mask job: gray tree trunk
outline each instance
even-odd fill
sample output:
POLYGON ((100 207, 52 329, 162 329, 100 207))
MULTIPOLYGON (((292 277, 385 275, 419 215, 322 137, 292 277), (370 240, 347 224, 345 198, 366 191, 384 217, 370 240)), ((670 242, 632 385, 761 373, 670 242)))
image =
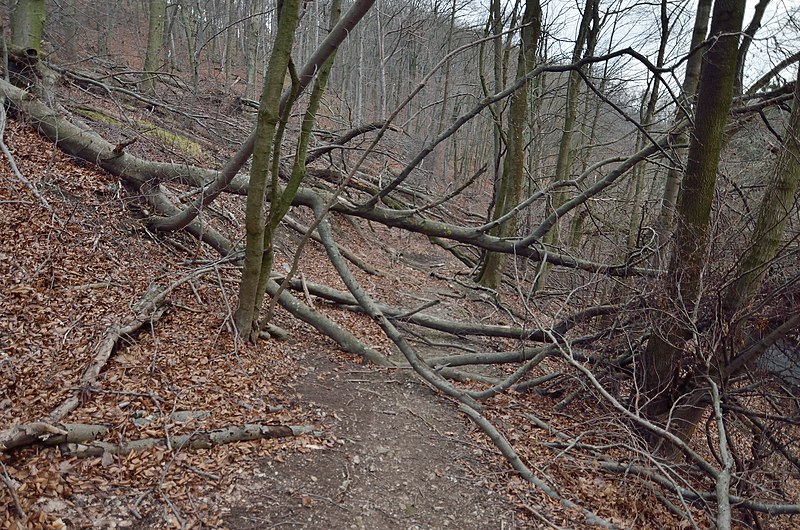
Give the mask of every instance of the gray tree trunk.
POLYGON ((646 402, 645 414, 652 419, 663 422, 670 418, 669 427, 676 435, 685 440, 691 436, 702 411, 697 401, 686 397, 693 388, 693 381, 684 379, 682 356, 691 356, 694 352, 684 350, 684 344, 692 336, 696 305, 701 293, 701 286, 708 243, 709 222, 720 155, 723 144, 725 127, 732 100, 738 45, 744 10, 745 0, 716 1, 714 6, 711 33, 717 38, 703 58, 695 117, 695 127, 691 139, 688 164, 681 186, 683 190, 677 207, 678 223, 675 248, 668 272, 665 299, 674 303, 661 309, 664 316, 652 332, 640 366, 646 402))
MULTIPOLYGON (((511 97, 506 136, 507 151, 503 162, 502 175, 496 194, 492 219, 498 219, 510 211, 520 202, 525 174, 525 132, 528 113, 528 105, 530 81, 526 81, 511 97)), ((536 51, 541 29, 541 8, 538 0, 527 0, 522 23, 520 49, 517 68, 517 80, 523 79, 536 63, 536 51)), ((505 268, 506 254, 491 252, 487 252, 484 257, 478 282, 487 287, 498 288, 505 268)), ((497 227, 493 234, 502 237, 511 237, 516 233, 517 219, 516 215, 497 227)))
POLYGON ((45 14, 45 4, 44 0, 19 0, 12 12, 11 17, 11 46, 18 49, 31 50, 35 50, 34 54, 39 55, 44 30, 45 14))
POLYGON ((144 64, 144 76, 141 85, 141 90, 148 94, 153 94, 155 90, 156 73, 160 66, 161 60, 161 50, 163 37, 166 6, 166 0, 151 0, 150 5, 149 22, 147 46, 144 64))

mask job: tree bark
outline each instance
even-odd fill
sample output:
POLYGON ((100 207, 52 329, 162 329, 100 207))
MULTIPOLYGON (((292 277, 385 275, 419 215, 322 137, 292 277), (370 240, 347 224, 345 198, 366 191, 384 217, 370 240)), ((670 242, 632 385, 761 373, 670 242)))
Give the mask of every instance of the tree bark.
POLYGON ((163 38, 165 13, 166 9, 166 0, 151 0, 149 3, 150 8, 148 33, 146 53, 144 63, 144 75, 141 85, 141 90, 148 95, 153 95, 155 92, 155 87, 156 73, 159 68, 161 60, 161 50, 163 38))
MULTIPOLYGON (((697 88, 704 49, 699 48, 706 36, 711 10, 712 0, 699 0, 697 8, 690 46, 690 55, 687 61, 685 75, 682 87, 684 101, 678 101, 674 121, 679 122, 691 113, 691 108, 697 88)), ((656 226, 657 241, 659 245, 664 246, 673 227, 675 208, 680 187, 681 172, 679 166, 673 162, 668 171, 663 194, 661 207, 656 226)), ((682 131, 675 135, 673 145, 683 145, 689 142, 688 132, 682 131)), ((682 161, 686 150, 679 148, 673 150, 675 161, 682 161)), ((656 264, 660 263, 663 252, 661 250, 654 255, 656 264)))
MULTIPOLYGON (((568 77, 563 130, 560 138, 554 180, 558 182, 567 180, 570 174, 572 161, 574 157, 573 146, 573 135, 577 126, 577 115, 579 100, 581 75, 579 71, 571 70, 568 77)), ((599 26, 598 0, 586 0, 572 55, 572 62, 577 63, 583 54, 586 45, 586 56, 592 55, 599 26)), ((559 240, 559 222, 556 221, 543 236, 543 243, 546 248, 553 247, 559 240)), ((549 210, 555 211, 567 201, 566 191, 558 190, 553 194, 549 210)), ((545 286, 550 267, 545 263, 539 271, 536 283, 536 289, 540 289, 545 286)))
MULTIPOLYGON (((521 87, 511 95, 506 142, 507 151, 503 163, 502 175, 496 194, 492 218, 496 220, 506 214, 518 204, 521 198, 525 173, 525 140, 524 135, 528 113, 528 104, 530 80, 525 80, 521 87)), ((541 31, 541 8, 538 0, 527 0, 520 33, 521 39, 516 76, 518 80, 523 79, 536 63, 537 46, 541 31)), ((505 267, 506 254, 489 252, 485 254, 477 281, 482 285, 496 289, 500 284, 505 267)), ((492 235, 503 238, 511 237, 516 233, 517 219, 515 215, 492 230, 492 235)))
POLYGON ((777 253, 786 224, 793 206, 800 176, 800 73, 795 83, 793 105, 782 149, 775 167, 759 206, 757 222, 744 255, 737 268, 734 279, 729 285, 722 298, 723 319, 730 320, 739 311, 750 302, 777 253))
POLYGON ((122 455, 127 455, 133 452, 160 447, 183 449, 207 449, 220 445, 236 442, 275 438, 283 438, 314 433, 312 426, 295 426, 252 424, 244 424, 222 428, 211 431, 172 436, 168 438, 149 438, 133 440, 118 444, 96 441, 90 443, 80 442, 68 442, 60 444, 61 453, 65 456, 92 457, 99 457, 105 454, 122 455))
POLYGON ((21 0, 16 3, 11 15, 11 46, 21 49, 28 50, 33 50, 36 57, 40 54, 45 22, 45 4, 44 0, 21 0))
POLYGON ((264 249, 264 235, 265 231, 264 212, 265 194, 270 173, 276 165, 273 158, 279 156, 279 145, 273 145, 282 111, 280 101, 291 55, 295 32, 299 19, 299 0, 288 0, 283 3, 279 15, 278 26, 259 107, 259 114, 253 146, 253 159, 247 196, 245 222, 247 242, 244 266, 239 292, 239 302, 235 317, 236 332, 245 339, 254 339, 258 336, 257 321, 261 302, 258 296, 263 261, 271 249, 264 249))
POLYGON ((646 414, 651 420, 665 421, 672 415, 668 428, 684 441, 690 437, 702 412, 692 381, 683 380, 681 356, 691 356, 692 352, 684 352, 684 342, 692 336, 695 307, 699 300, 708 242, 709 221, 720 154, 724 140, 725 126, 732 99, 739 36, 744 10, 744 0, 718 1, 714 5, 711 33, 715 40, 703 58, 695 117, 695 125, 689 149, 689 160, 682 184, 683 192, 679 200, 677 239, 667 278, 667 302, 675 302, 664 311, 668 315, 654 328, 640 362, 646 414))

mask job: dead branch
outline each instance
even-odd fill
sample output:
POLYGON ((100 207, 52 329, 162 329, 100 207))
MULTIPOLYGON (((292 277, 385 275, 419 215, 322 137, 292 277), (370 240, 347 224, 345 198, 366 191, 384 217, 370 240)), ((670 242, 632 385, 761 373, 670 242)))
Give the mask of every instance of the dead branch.
MULTIPOLYGON (((579 323, 585 322, 593 318, 613 313, 621 309, 622 305, 605 305, 592 307, 575 313, 564 318, 547 331, 540 329, 526 329, 515 326, 491 325, 447 320, 421 313, 415 313, 405 309, 376 303, 376 307, 391 320, 401 320, 401 316, 405 315, 404 321, 428 328, 460 336, 474 335, 520 339, 541 342, 550 342, 549 333, 558 336, 562 336, 579 323)), ((311 282, 306 282, 306 286, 311 294, 356 311, 363 310, 351 294, 322 285, 311 282)), ((303 287, 302 282, 296 279, 289 282, 289 286, 294 290, 302 293, 303 287)), ((283 277, 278 279, 283 282, 283 277)))
POLYGON ((24 521, 27 519, 27 515, 22 506, 16 491, 19 486, 19 484, 10 477, 8 473, 7 468, 4 463, 0 460, 0 467, 2 467, 2 475, 0 475, 0 479, 7 488, 14 504, 14 508, 18 517, 24 521))
MULTIPOLYGON (((386 125, 384 121, 379 121, 366 124, 350 129, 336 138, 332 138, 330 144, 310 150, 310 152, 306 158, 305 162, 307 165, 333 150, 346 144, 355 138, 376 130, 380 130, 386 125)), ((387 129, 397 132, 402 132, 402 130, 395 126, 390 124, 387 129)))
MULTIPOLYGON (((248 180, 245 175, 237 178, 236 172, 242 167, 252 152, 252 135, 222 170, 218 171, 183 164, 152 162, 138 158, 128 153, 115 152, 116 147, 93 132, 84 130, 60 117, 46 105, 26 92, 0 79, 0 91, 23 113, 29 117, 40 133, 56 143, 66 153, 97 165, 109 172, 122 178, 149 201, 161 215, 180 217, 180 221, 151 220, 155 229, 174 230, 187 227, 194 236, 202 239, 224 255, 232 253, 232 246, 227 239, 212 228, 201 224, 195 217, 204 204, 186 207, 182 211, 165 196, 158 183, 172 181, 206 188, 201 195, 205 201, 216 192, 216 187, 241 194, 246 194, 248 180)), ((536 262, 545 261, 557 266, 616 276, 655 275, 658 271, 632 267, 627 263, 612 265, 578 259, 571 256, 544 251, 536 241, 512 241, 484 234, 470 227, 459 226, 375 206, 365 210, 341 198, 332 205, 331 210, 348 215, 354 215, 386 225, 433 237, 445 238, 492 251, 513 254, 536 262)), ((323 198, 318 192, 307 188, 299 188, 293 204, 312 207, 323 198)))
POLYGON ((63 456, 96 457, 106 454, 125 455, 138 451, 159 447, 179 449, 207 449, 220 445, 237 442, 274 438, 282 438, 315 433, 312 426, 295 426, 252 424, 235 425, 210 431, 174 436, 167 438, 147 438, 116 444, 99 441, 94 441, 90 443, 66 442, 58 445, 63 456))
POLYGON ((91 442, 107 434, 109 429, 102 425, 70 424, 39 422, 35 422, 14 427, 0 432, 0 451, 4 452, 23 447, 36 444, 48 446, 54 446, 64 443, 84 443, 91 442))
MULTIPOLYGON (((652 470, 635 464, 607 461, 603 461, 598 463, 601 469, 623 474, 627 476, 634 475, 650 480, 680 496, 690 501, 704 501, 717 502, 717 492, 700 492, 679 486, 675 482, 652 470)), ((795 515, 800 514, 800 504, 784 504, 753 500, 735 495, 729 495, 730 503, 738 508, 774 515, 795 515)))
POLYGON ((0 149, 4 155, 8 160, 13 173, 19 181, 23 183, 39 201, 45 209, 55 216, 54 211, 45 198, 38 190, 31 181, 24 176, 17 166, 15 159, 5 143, 4 138, 4 134, 7 121, 7 117, 4 102, 5 98, 0 96, 0 149))
POLYGON ((478 382, 491 385, 497 385, 501 381, 497 378, 448 367, 446 366, 437 366, 433 368, 437 373, 447 378, 452 380, 466 383, 473 382, 478 382))
MULTIPOLYGON (((384 276, 384 273, 375 268, 359 257, 350 249, 338 243, 340 253, 349 261, 361 269, 370 274, 378 276, 384 276)), ((288 227, 302 235, 308 232, 309 228, 290 216, 286 215, 281 221, 288 227)), ((322 242, 317 233, 312 233, 311 238, 318 243, 322 242)))
POLYGON ((611 529, 617 527, 612 523, 581 506, 565 498, 553 489, 544 481, 535 476, 531 470, 524 464, 505 437, 485 418, 478 412, 472 408, 462 403, 458 408, 470 417, 492 441, 502 454, 523 479, 533 484, 549 497, 555 500, 566 508, 580 511, 583 515, 587 524, 611 529))
POLYGON ((175 289, 181 285, 204 274, 215 270, 217 263, 200 268, 179 279, 163 289, 154 285, 148 291, 133 307, 134 317, 130 320, 123 324, 109 327, 98 346, 94 359, 84 370, 77 386, 81 389, 75 392, 47 416, 46 421, 51 422, 58 422, 79 406, 83 397, 83 389, 95 389, 97 378, 112 356, 119 341, 127 337, 147 324, 152 324, 162 316, 165 310, 162 306, 167 296, 175 289))
POLYGON ((480 392, 469 392, 470 395, 476 399, 483 400, 490 398, 503 392, 515 384, 531 370, 537 366, 547 357, 549 353, 548 348, 544 350, 528 361, 511 375, 504 380, 488 389, 480 392))
MULTIPOLYGON (((311 325, 320 332, 334 340, 342 350, 358 355, 373 363, 383 366, 395 366, 395 364, 379 352, 365 345, 348 331, 330 320, 320 313, 312 310, 288 292, 283 290, 279 295, 278 302, 295 317, 311 325)), ((271 279, 267 285, 267 293, 274 298, 280 289, 280 285, 271 279)))
MULTIPOLYGON (((96 348, 96 353, 94 359, 83 371, 78 386, 82 388, 89 388, 94 386, 101 370, 105 367, 112 356, 119 341, 134 333, 147 324, 158 320, 163 314, 165 309, 162 305, 167 293, 175 287, 162 290, 154 285, 134 307, 135 316, 123 325, 110 326, 96 348)), ((78 390, 63 402, 47 416, 46 421, 56 423, 78 407, 82 400, 82 392, 78 390)))
POLYGON ((542 353, 550 354, 554 354, 560 350, 557 345, 548 345, 535 348, 524 347, 517 351, 501 352, 477 353, 471 353, 448 356, 440 356, 427 359, 427 362, 433 366, 445 366, 450 367, 470 365, 501 364, 529 361, 542 353))
POLYGON ((722 467, 715 483, 715 491, 717 498, 717 515, 716 520, 718 529, 727 529, 731 528, 731 514, 730 485, 734 464, 733 459, 729 451, 726 428, 723 419, 719 389, 716 383, 709 377, 709 382, 711 386, 712 400, 712 404, 718 432, 720 456, 722 467))
POLYGON ((319 235, 322 239, 329 258, 334 267, 352 295, 384 332, 400 350, 413 369, 427 382, 445 394, 454 398, 475 408, 481 407, 473 398, 454 386, 439 374, 432 370, 416 352, 360 286, 343 261, 333 240, 329 224, 325 217, 328 211, 326 206, 318 199, 313 206, 314 214, 317 219, 319 235))

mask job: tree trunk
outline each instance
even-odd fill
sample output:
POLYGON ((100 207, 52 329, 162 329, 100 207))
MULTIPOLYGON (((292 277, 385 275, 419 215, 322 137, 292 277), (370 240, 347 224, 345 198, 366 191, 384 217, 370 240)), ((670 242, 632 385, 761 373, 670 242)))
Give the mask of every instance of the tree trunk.
MULTIPOLYGON (((634 169, 634 192, 626 246, 629 257, 635 250, 638 245, 643 213, 643 193, 646 164, 641 164, 634 169)), ((639 132, 637 150, 643 148, 648 140, 645 133, 649 133, 653 127, 653 122, 658 101, 661 81, 660 75, 654 75, 652 87, 649 95, 644 112, 641 118, 641 123, 644 130, 639 132)), ((656 68, 662 68, 664 64, 665 53, 670 33, 670 27, 667 9, 667 0, 662 0, 660 12, 661 39, 656 61, 656 68)))
POLYGON ((164 22, 166 7, 166 0, 151 0, 150 5, 148 37, 146 54, 144 64, 144 76, 141 86, 141 90, 146 93, 151 95, 155 93, 155 85, 156 73, 160 66, 161 60, 161 51, 164 28, 164 22))
MULTIPOLYGON (((687 60, 686 71, 682 88, 683 96, 688 104, 684 105, 679 104, 676 111, 675 122, 681 121, 685 115, 691 115, 691 104, 694 100, 700 73, 703 51, 698 48, 706 37, 708 24, 711 12, 712 0, 699 0, 695 20, 690 47, 690 51, 694 51, 687 60)), ((673 227, 675 207, 680 187, 680 177, 681 173, 677 163, 672 163, 667 174, 660 212, 656 225, 657 241, 663 248, 673 227)), ((684 145, 689 141, 688 132, 681 132, 675 136, 674 145, 684 145)), ((673 150, 675 162, 683 160, 685 149, 677 148, 673 150)), ((660 263, 662 254, 661 250, 655 254, 656 264, 660 263)))
MULTIPOLYGON (((572 69, 568 76, 564 123, 563 130, 560 139, 554 181, 568 180, 571 170, 571 163, 574 157, 573 142, 573 135, 577 126, 578 99, 580 94, 580 73, 572 69)), ((586 0, 582 17, 573 51, 572 62, 578 62, 583 54, 584 46, 586 46, 586 55, 592 54, 597 33, 599 28, 598 0, 586 0)), ((558 243, 559 237, 559 223, 555 223, 545 235, 543 239, 543 244, 551 247, 558 243)), ((553 193, 549 209, 556 210, 566 202, 567 198, 566 191, 558 190, 553 193)), ((544 263, 539 272, 536 283, 536 290, 543 288, 546 282, 550 267, 544 263)))
POLYGON ((684 351, 684 344, 693 334, 696 306, 701 294, 701 283, 708 244, 709 221, 725 127, 732 99, 738 44, 744 9, 744 0, 718 1, 714 5, 711 33, 717 37, 703 58, 695 117, 695 127, 691 139, 688 164, 682 183, 682 193, 677 207, 678 223, 676 243, 667 278, 667 300, 674 303, 663 308, 666 315, 652 332, 640 363, 646 415, 656 421, 669 421, 669 429, 685 441, 691 436, 702 411, 699 406, 691 369, 686 370, 687 363, 693 366, 690 351, 684 351))
POLYGON ((744 256, 738 265, 734 281, 729 285, 723 297, 723 318, 729 320, 750 301, 777 252, 783 232, 793 206, 800 176, 800 72, 795 84, 793 105, 789 123, 785 135, 784 145, 777 162, 776 167, 760 203, 757 221, 744 256))
MULTIPOLYGON (((502 177, 498 187, 494 205, 493 220, 500 218, 512 209, 520 202, 525 174, 525 131, 528 114, 528 102, 530 81, 526 81, 511 97, 508 128, 506 134, 506 144, 507 150, 503 163, 502 177)), ((533 67, 536 61, 536 51, 541 29, 541 8, 538 0, 527 0, 522 23, 520 51, 517 68, 517 80, 522 79, 533 67)), ((495 288, 499 286, 505 268, 506 254, 491 252, 487 252, 484 257, 481 270, 477 281, 484 286, 495 288)), ((494 229, 491 234, 500 237, 513 237, 516 231, 517 218, 514 216, 494 229)))
POLYGON ((247 83, 245 97, 251 98, 256 89, 256 81, 257 73, 260 69, 261 62, 259 58, 261 54, 259 43, 261 36, 261 29, 263 25, 263 21, 265 17, 261 14, 263 10, 263 0, 253 0, 250 13, 250 19, 247 25, 247 55, 246 59, 247 69, 247 83))
POLYGON ((736 80, 734 90, 734 94, 738 96, 742 95, 743 90, 744 70, 748 52, 756 32, 761 26, 761 21, 767 6, 771 0, 760 0, 755 9, 752 20, 745 30, 742 41, 738 51, 737 62, 736 80))
POLYGON ((245 262, 239 292, 239 303, 235 317, 236 331, 244 338, 249 339, 258 337, 257 321, 260 302, 257 298, 262 268, 262 261, 271 249, 264 249, 264 205, 268 178, 273 167, 273 147, 273 142, 277 132, 280 116, 280 100, 293 46, 295 32, 299 19, 299 8, 300 0, 285 0, 280 10, 276 35, 260 102, 253 153, 253 159, 247 196, 245 220, 246 240, 245 262))
POLYGON ((11 17, 11 46, 19 49, 35 51, 28 54, 39 56, 44 29, 45 15, 45 4, 44 0, 19 0, 12 12, 11 17))
MULTIPOLYGON (((291 173, 284 189, 279 193, 280 185, 278 176, 279 166, 275 164, 272 175, 270 209, 264 233, 264 247, 267 251, 263 260, 256 299, 259 306, 265 294, 272 267, 274 235, 281 221, 288 212, 298 191, 306 175, 306 157, 318 110, 324 94, 336 54, 332 53, 320 68, 309 98, 309 103, 301 124, 300 136, 295 151, 295 156, 291 173)), ((332 0, 330 7, 330 27, 334 27, 338 22, 341 16, 341 8, 342 0, 332 0)), ((277 299, 273 298, 264 322, 270 322, 277 299)), ((277 163, 280 154, 278 141, 276 140, 274 159, 277 163)), ((297 248, 298 254, 302 248, 297 248)))

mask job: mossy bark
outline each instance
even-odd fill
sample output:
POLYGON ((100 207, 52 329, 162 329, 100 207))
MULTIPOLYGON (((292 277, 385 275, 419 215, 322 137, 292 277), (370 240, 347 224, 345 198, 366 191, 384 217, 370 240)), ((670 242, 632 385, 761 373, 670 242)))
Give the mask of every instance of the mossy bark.
MULTIPOLYGON (((696 13, 690 47, 693 52, 688 59, 682 89, 685 105, 679 105, 673 122, 680 122, 687 115, 691 114, 691 104, 694 100, 697 88, 704 50, 698 48, 706 37, 712 4, 712 0, 699 0, 696 13)), ((678 164, 672 163, 667 173, 660 211, 656 226, 656 232, 659 244, 663 246, 673 228, 675 208, 680 187, 681 172, 678 164)), ((681 132, 674 137, 673 144, 680 146, 689 142, 688 132, 681 132)), ((682 160, 685 155, 685 149, 677 148, 673 150, 675 160, 682 160)), ((663 253, 659 251, 655 255, 657 265, 663 253)))
POLYGON ((160 66, 165 14, 166 8, 166 0, 150 0, 149 22, 147 46, 144 64, 144 75, 141 84, 141 90, 149 95, 155 93, 155 75, 160 66))
POLYGON ((41 42, 43 37, 45 18, 45 4, 44 0, 21 0, 16 3, 11 15, 11 46, 16 48, 28 50, 34 50, 37 56, 41 50, 41 42))
POLYGON ((279 13, 277 31, 261 97, 253 151, 253 159, 247 196, 245 220, 246 240, 245 261, 239 292, 239 301, 235 318, 236 329, 241 337, 249 339, 259 336, 256 327, 260 301, 258 295, 263 260, 265 253, 264 242, 265 221, 264 216, 265 195, 270 174, 274 167, 274 140, 277 133, 281 112, 280 105, 281 95, 291 56, 295 31, 298 25, 300 0, 285 0, 279 13))
MULTIPOLYGON (((511 96, 508 128, 506 134, 507 152, 503 161, 502 176, 497 191, 493 212, 493 220, 500 218, 512 209, 520 202, 525 174, 525 142, 524 135, 528 113, 529 86, 531 81, 527 81, 511 96)), ((527 0, 522 22, 520 50, 516 75, 518 80, 524 77, 533 67, 536 61, 536 51, 541 29, 541 7, 538 0, 527 0)), ((505 266, 506 254, 487 252, 483 260, 478 282, 485 286, 495 288, 499 286, 505 266)), ((500 237, 512 237, 516 231, 516 216, 511 218, 494 229, 491 234, 500 237)))
POLYGON ((716 38, 703 58, 695 117, 695 128, 691 137, 688 164, 682 182, 682 192, 677 205, 678 223, 675 248, 669 267, 665 316, 652 332, 640 366, 646 401, 645 412, 650 419, 665 421, 671 415, 670 429, 681 438, 688 439, 693 431, 701 409, 698 405, 690 370, 681 370, 691 353, 684 351, 684 344, 692 336, 695 307, 701 294, 701 284, 708 245, 709 223, 718 167, 728 113, 731 105, 737 58, 738 44, 744 9, 744 0, 715 2, 711 31, 716 38))

